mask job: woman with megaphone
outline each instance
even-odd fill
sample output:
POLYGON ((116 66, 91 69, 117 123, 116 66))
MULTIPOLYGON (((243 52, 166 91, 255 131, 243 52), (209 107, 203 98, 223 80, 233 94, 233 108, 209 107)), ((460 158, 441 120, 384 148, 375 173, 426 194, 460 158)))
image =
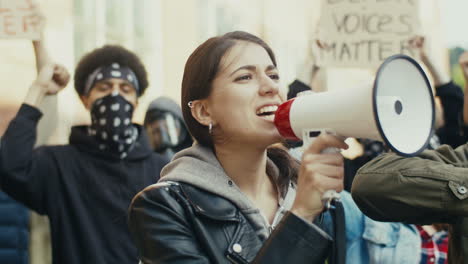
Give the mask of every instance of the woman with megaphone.
POLYGON ((135 197, 129 209, 129 225, 140 253, 142 263, 324 263, 329 256, 333 240, 313 221, 318 221, 323 210, 322 195, 327 190, 341 191, 343 187, 343 159, 340 153, 322 154, 322 150, 332 147, 346 150, 347 146, 341 138, 330 135, 321 135, 305 150, 301 165, 289 156, 286 151, 269 146, 282 140, 273 122, 276 109, 285 99, 285 91, 280 90, 278 69, 273 51, 263 40, 249 33, 238 31, 208 39, 193 52, 186 63, 182 85, 182 104, 184 118, 191 135, 197 140, 193 146, 176 154, 171 162, 162 172, 160 182, 146 188, 135 197))

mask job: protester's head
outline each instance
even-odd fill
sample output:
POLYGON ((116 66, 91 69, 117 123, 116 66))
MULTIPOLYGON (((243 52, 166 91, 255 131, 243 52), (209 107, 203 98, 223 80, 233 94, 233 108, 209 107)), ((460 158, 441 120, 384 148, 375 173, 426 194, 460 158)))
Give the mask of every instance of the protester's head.
POLYGON ((151 145, 154 151, 165 155, 169 158, 172 158, 173 154, 191 145, 192 141, 182 117, 182 112, 180 106, 173 100, 167 97, 159 97, 151 102, 145 115, 144 126, 149 137, 151 145))
POLYGON ((105 151, 109 152, 121 158, 125 158, 132 149, 138 138, 139 133, 137 128, 132 123, 133 111, 137 105, 138 97, 142 95, 148 85, 146 70, 138 57, 133 53, 120 46, 112 46, 108 45, 94 50, 84 56, 77 65, 75 73, 75 88, 81 99, 85 107, 90 110, 91 118, 91 125, 88 133, 99 141, 99 149, 105 151))
POLYGON ((96 100, 112 94, 118 94, 131 104, 134 108, 137 105, 138 97, 142 95, 148 86, 147 74, 143 64, 136 54, 120 46, 111 45, 107 45, 94 50, 83 56, 76 66, 74 80, 75 88, 83 103, 88 110, 92 109, 93 104, 96 100))
POLYGON ((182 85, 182 109, 184 118, 191 134, 200 144, 211 147, 215 145, 231 142, 251 144, 259 144, 267 146, 280 140, 280 136, 273 124, 274 113, 277 105, 284 101, 285 96, 279 89, 279 76, 275 56, 272 50, 263 40, 247 32, 235 31, 221 36, 208 39, 193 52, 186 63, 182 85))

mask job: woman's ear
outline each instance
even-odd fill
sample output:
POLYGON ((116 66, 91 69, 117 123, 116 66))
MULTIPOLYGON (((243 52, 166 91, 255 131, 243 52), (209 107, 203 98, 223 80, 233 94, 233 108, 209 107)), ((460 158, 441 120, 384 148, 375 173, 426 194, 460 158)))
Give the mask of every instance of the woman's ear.
POLYGON ((191 102, 191 107, 190 105, 192 117, 193 116, 200 124, 207 126, 211 123, 213 122, 212 117, 209 110, 208 104, 206 100, 195 100, 191 102))

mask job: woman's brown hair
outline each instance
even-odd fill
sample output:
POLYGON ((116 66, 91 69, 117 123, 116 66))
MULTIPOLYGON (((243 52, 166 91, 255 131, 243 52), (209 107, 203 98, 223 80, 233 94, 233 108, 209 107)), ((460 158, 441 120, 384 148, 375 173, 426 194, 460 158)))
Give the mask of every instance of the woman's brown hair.
MULTIPOLYGON (((205 99, 211 94, 212 88, 212 83, 219 71, 221 61, 223 57, 234 45, 240 41, 257 44, 264 48, 268 54, 274 66, 278 65, 273 51, 263 40, 256 36, 246 32, 240 31, 235 31, 226 34, 208 39, 193 52, 188 59, 185 66, 182 84, 181 100, 183 116, 189 131, 198 143, 208 147, 213 148, 213 139, 208 130, 208 127, 199 123, 192 115, 191 110, 188 106, 189 102, 194 100, 205 99)), ((286 173, 287 178, 296 181, 297 177, 297 164, 289 156, 286 151, 271 150, 270 148, 268 155, 276 164, 280 168, 289 168, 280 172, 282 175, 286 173)))

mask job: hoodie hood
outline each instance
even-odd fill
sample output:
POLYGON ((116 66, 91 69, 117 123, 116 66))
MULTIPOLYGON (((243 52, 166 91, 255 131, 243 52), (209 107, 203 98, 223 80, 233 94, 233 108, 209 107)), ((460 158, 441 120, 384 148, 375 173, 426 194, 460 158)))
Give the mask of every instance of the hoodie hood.
MULTIPOLYGON (((184 135, 180 142, 174 147, 170 150, 174 153, 189 147, 194 143, 185 123, 181 109, 179 105, 173 100, 167 97, 162 96, 156 99, 151 102, 147 109, 145 117, 145 125, 149 121, 153 120, 155 112, 167 112, 172 114, 175 118, 179 119, 183 130, 185 131, 180 134, 184 135)), ((169 157, 172 157, 172 154, 170 154, 169 157)), ((164 153, 159 152, 163 155, 164 153)))
POLYGON ((156 110, 164 112, 169 112, 173 114, 178 118, 183 121, 183 117, 181 109, 177 103, 171 99, 167 97, 159 97, 151 102, 148 107, 146 112, 148 113, 148 112, 156 110))
MULTIPOLYGON (((76 147, 81 151, 103 158, 114 160, 121 160, 118 154, 115 154, 108 152, 103 151, 99 149, 99 143, 94 137, 89 135, 88 132, 89 126, 73 126, 71 132, 69 139, 70 144, 76 147)), ((132 124, 137 128, 138 132, 138 137, 133 147, 129 152, 128 155, 124 160, 139 160, 144 159, 153 154, 153 150, 151 149, 147 135, 142 126, 136 124, 132 124)))
MULTIPOLYGON (((186 183, 194 186, 205 191, 210 192, 226 199, 236 205, 251 223, 261 238, 265 239, 269 234, 271 230, 269 224, 259 210, 243 192, 239 188, 225 172, 211 149, 195 143, 192 147, 181 151, 174 156, 172 161, 162 169, 160 182, 171 181, 186 183)), ((291 186, 285 196, 279 198, 280 204, 279 209, 272 224, 273 228, 277 224, 286 211, 291 208, 295 197, 295 189, 291 186)), ((269 175, 275 178, 279 177, 279 170, 269 158, 267 163, 274 175, 269 175)))

